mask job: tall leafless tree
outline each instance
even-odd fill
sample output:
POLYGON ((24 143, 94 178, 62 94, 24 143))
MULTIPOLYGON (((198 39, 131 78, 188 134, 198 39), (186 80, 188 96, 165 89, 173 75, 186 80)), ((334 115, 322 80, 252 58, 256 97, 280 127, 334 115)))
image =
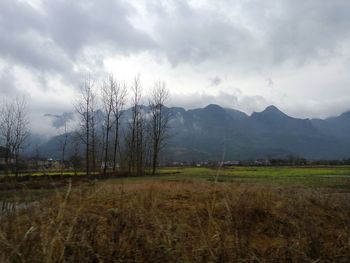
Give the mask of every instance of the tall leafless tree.
POLYGON ((15 140, 14 144, 15 166, 15 173, 17 177, 18 175, 19 169, 19 159, 21 151, 22 150, 23 150, 26 144, 30 134, 29 129, 29 120, 27 112, 27 103, 26 99, 23 97, 21 98, 17 98, 15 101, 15 137, 14 135, 15 140))
POLYGON ((10 159, 14 156, 14 161, 15 175, 18 176, 19 170, 19 159, 21 151, 25 146, 29 136, 29 121, 27 111, 27 102, 25 97, 20 98, 18 97, 12 102, 6 102, 1 110, 0 122, 0 126, 2 138, 4 142, 6 150, 5 163, 6 161, 6 172, 9 172, 10 159))
MULTIPOLYGON (((92 132, 92 127, 94 127, 94 116, 93 118, 94 112, 94 102, 95 98, 92 79, 86 78, 83 83, 80 90, 80 96, 75 106, 76 110, 80 117, 80 125, 81 131, 79 134, 82 141, 85 145, 86 176, 90 176, 90 157, 91 153, 95 150, 94 143, 94 132, 92 132)), ((93 158, 92 162, 95 162, 93 153, 93 158)))
POLYGON ((81 135, 80 133, 75 131, 76 132, 72 132, 70 139, 71 146, 72 148, 72 152, 70 158, 70 163, 72 166, 75 174, 76 176, 78 172, 82 167, 82 159, 83 159, 80 154, 81 140, 81 135))
POLYGON ((169 92, 166 87, 164 82, 160 81, 156 82, 151 94, 150 101, 149 99, 150 118, 148 131, 149 135, 151 150, 151 158, 152 174, 155 174, 156 170, 159 160, 159 156, 160 152, 165 145, 166 140, 169 136, 169 128, 170 114, 169 110, 165 106, 169 99, 169 92))
POLYGON ((64 115, 60 118, 62 118, 63 125, 59 128, 58 127, 58 132, 60 140, 61 156, 61 163, 62 161, 61 168, 61 175, 63 175, 65 164, 66 154, 66 150, 70 134, 68 120, 67 116, 64 115))
POLYGON ((134 83, 132 87, 132 113, 131 120, 129 124, 129 133, 127 138, 128 154, 128 167, 129 173, 133 173, 137 175, 143 175, 144 171, 144 162, 145 158, 144 154, 145 146, 144 133, 145 133, 144 126, 145 128, 143 114, 141 107, 142 90, 139 78, 135 78, 134 83))
POLYGON ((90 114, 90 118, 91 118, 90 122, 90 126, 91 136, 90 135, 91 141, 91 152, 92 171, 95 175, 96 172, 97 148, 96 149, 97 142, 96 123, 97 125, 96 114, 96 96, 94 91, 93 90, 92 94, 90 106, 89 110, 90 114))
POLYGON ((124 108, 126 103, 127 93, 127 89, 126 84, 122 85, 114 80, 113 91, 113 105, 112 109, 114 118, 113 122, 114 130, 114 138, 113 159, 113 170, 114 174, 116 172, 117 160, 117 155, 119 148, 120 144, 119 139, 119 135, 121 120, 122 116, 124 112, 124 108))
POLYGON ((4 103, 0 112, 0 124, 1 140, 3 144, 5 147, 5 164, 6 174, 10 173, 9 172, 10 162, 10 157, 13 152, 14 140, 14 128, 15 124, 14 107, 13 103, 5 102, 4 103))
POLYGON ((109 148, 110 132, 112 128, 112 121, 113 105, 114 91, 116 88, 115 86, 117 85, 113 77, 114 76, 109 76, 108 80, 105 82, 102 88, 102 100, 104 112, 104 124, 103 126, 104 130, 103 134, 104 144, 103 142, 104 148, 104 162, 103 173, 106 175, 109 158, 108 159, 109 153, 109 148))

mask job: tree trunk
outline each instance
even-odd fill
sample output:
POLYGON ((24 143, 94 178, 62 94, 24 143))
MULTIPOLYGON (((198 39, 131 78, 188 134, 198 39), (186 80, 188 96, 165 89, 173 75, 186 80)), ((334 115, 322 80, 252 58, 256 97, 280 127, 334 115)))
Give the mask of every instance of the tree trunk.
MULTIPOLYGON (((86 115, 87 115, 86 118, 86 175, 88 176, 90 175, 89 171, 89 167, 90 163, 89 164, 90 148, 90 143, 89 145, 90 139, 90 132, 89 125, 90 127, 89 118, 89 113, 87 110, 86 115)), ((87 109, 88 107, 88 102, 87 104, 87 109)))
POLYGON ((105 143, 105 155, 104 164, 104 168, 103 172, 105 176, 107 172, 108 153, 109 143, 109 133, 110 127, 109 129, 110 123, 109 117, 110 118, 108 115, 107 120, 106 134, 105 143))
POLYGON ((113 173, 117 172, 116 171, 117 159, 117 154, 119 139, 119 120, 116 120, 115 141, 114 145, 113 160, 113 173))

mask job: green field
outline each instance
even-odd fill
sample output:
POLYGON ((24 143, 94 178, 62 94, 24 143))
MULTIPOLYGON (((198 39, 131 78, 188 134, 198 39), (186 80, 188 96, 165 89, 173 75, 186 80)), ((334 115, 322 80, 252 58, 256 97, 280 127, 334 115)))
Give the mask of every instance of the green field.
POLYGON ((99 178, 98 174, 94 179, 88 179, 83 172, 78 172, 76 177, 74 172, 64 172, 63 177, 56 171, 46 172, 45 174, 38 172, 30 174, 24 174, 28 179, 16 183, 3 181, 0 181, 0 200, 11 199, 15 196, 16 200, 21 201, 33 201, 49 195, 58 189, 64 189, 67 184, 69 177, 76 181, 76 185, 83 183, 105 184, 112 184, 165 181, 172 182, 182 181, 197 182, 239 183, 243 185, 250 185, 301 188, 326 188, 338 191, 350 191, 350 166, 325 167, 238 167, 224 167, 220 169, 201 167, 163 167, 158 170, 157 174, 153 176, 147 175, 140 177, 123 177, 113 176, 111 179, 99 178))
MULTIPOLYGON (((203 180, 213 182, 232 182, 251 183, 270 184, 283 186, 308 187, 335 187, 347 189, 350 187, 350 166, 326 166, 304 167, 263 167, 241 166, 236 166, 232 167, 213 168, 203 167, 163 167, 159 168, 156 175, 146 175, 142 177, 122 177, 114 176, 112 180, 118 182, 146 180, 203 180)), ((61 171, 47 171, 43 172, 22 173, 21 176, 25 176, 34 178, 55 176, 58 179, 61 175, 61 171)), ((76 172, 66 171, 62 173, 62 177, 74 177, 76 176, 84 178, 86 172, 76 172)), ((98 172, 96 176, 98 179, 98 172)))
POLYGON ((134 177, 122 179, 126 181, 135 180, 202 180, 214 182, 235 182, 259 184, 264 184, 280 186, 301 187, 327 187, 343 189, 350 189, 350 167, 346 166, 341 166, 337 167, 225 167, 220 169, 216 169, 203 167, 168 167, 159 169, 158 174, 154 176, 141 177, 134 177))

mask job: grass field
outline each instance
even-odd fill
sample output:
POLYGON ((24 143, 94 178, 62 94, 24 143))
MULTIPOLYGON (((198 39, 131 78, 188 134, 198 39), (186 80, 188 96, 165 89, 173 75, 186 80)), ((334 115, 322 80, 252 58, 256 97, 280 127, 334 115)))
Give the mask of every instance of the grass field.
MULTIPOLYGON (((350 191, 350 166, 328 167, 238 167, 224 167, 220 169, 201 167, 161 167, 155 176, 133 177, 114 177, 108 180, 108 183, 116 184, 123 183, 131 183, 143 181, 184 181, 231 182, 235 182, 245 184, 266 186, 308 188, 329 188, 341 191, 350 191)), ((55 190, 67 185, 68 179, 72 180, 78 184, 81 182, 88 182, 92 180, 86 178, 84 172, 80 172, 76 174, 72 172, 64 172, 62 177, 58 171, 48 171, 44 173, 39 172, 24 174, 26 180, 19 182, 2 182, 0 179, 0 200, 9 199, 18 202, 31 202, 51 194, 55 190)), ((101 181, 97 176, 95 181, 101 181)))
MULTIPOLYGON (((163 167, 159 169, 157 174, 153 176, 121 178, 124 180, 185 180, 201 180, 223 182, 262 183, 284 186, 315 187, 331 187, 348 188, 350 180, 350 166, 318 167, 252 167, 237 166, 233 167, 224 167, 219 169, 203 167, 163 167)), ((42 172, 22 173, 21 176, 32 177, 54 176, 56 177, 61 175, 61 171, 48 171, 42 172)), ((73 177, 75 176, 84 177, 86 173, 82 172, 75 173, 73 172, 63 172, 63 177, 73 177)))
MULTIPOLYGON (((225 167, 220 169, 216 169, 203 167, 171 167, 161 168, 156 176, 150 176, 146 178, 141 178, 141 180, 195 180, 225 182, 236 182, 256 184, 262 184, 278 186, 303 187, 327 187, 343 189, 350 189, 350 167, 346 166, 334 167, 242 167, 239 166, 235 167, 225 167)), ((140 178, 129 178, 126 180, 140 180, 140 178)))
POLYGON ((47 176, 43 177, 38 176, 19 184, 0 186, 0 198, 9 203, 26 204, 0 213, 0 262, 247 262, 349 262, 350 255, 350 167, 240 167, 216 169, 200 167, 170 168, 161 168, 157 176, 114 178, 104 180, 87 180, 82 176, 60 178, 47 176))

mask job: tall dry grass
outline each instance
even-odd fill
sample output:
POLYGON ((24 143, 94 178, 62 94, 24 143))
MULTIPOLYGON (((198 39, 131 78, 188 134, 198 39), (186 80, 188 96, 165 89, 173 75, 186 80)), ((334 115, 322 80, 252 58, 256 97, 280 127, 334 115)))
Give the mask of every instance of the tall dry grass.
POLYGON ((334 193, 327 190, 283 189, 233 184, 213 184, 201 182, 143 182, 141 183, 119 184, 107 183, 69 188, 64 194, 58 193, 37 205, 16 212, 0 219, 0 262, 243 262, 247 261, 266 262, 350 262, 350 196, 345 193, 334 193))

